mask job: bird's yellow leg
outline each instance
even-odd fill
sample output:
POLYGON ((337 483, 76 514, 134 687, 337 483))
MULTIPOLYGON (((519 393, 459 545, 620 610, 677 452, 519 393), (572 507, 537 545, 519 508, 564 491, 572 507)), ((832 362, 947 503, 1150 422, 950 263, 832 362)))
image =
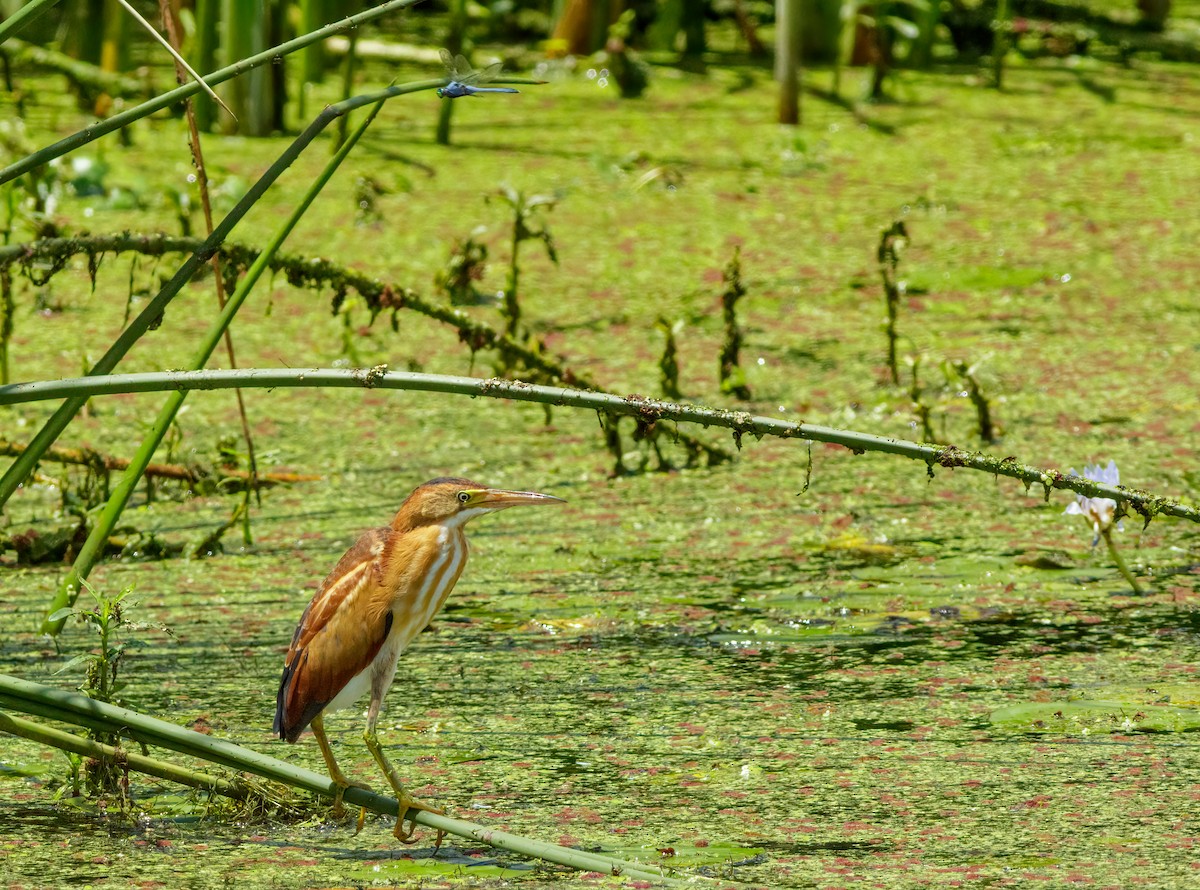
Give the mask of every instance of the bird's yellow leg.
MULTIPOLYGON (((445 816, 445 811, 414 799, 406 792, 398 775, 382 750, 373 726, 369 726, 364 733, 364 741, 394 791, 399 804, 398 816, 394 831, 395 837, 403 843, 413 844, 416 827, 415 820, 407 817, 410 811, 425 811, 445 816)), ((446 832, 438 830, 435 842, 435 854, 446 832)))
MULTIPOLYGON (((340 769, 334 757, 331 747, 324 729, 322 716, 318 715, 311 722, 311 726, 326 764, 330 777, 337 786, 337 790, 334 798, 334 814, 340 817, 344 811, 342 799, 345 789, 352 786, 367 790, 371 790, 365 784, 349 780, 340 769)), ((360 831, 365 814, 365 809, 360 812, 359 822, 360 831)))

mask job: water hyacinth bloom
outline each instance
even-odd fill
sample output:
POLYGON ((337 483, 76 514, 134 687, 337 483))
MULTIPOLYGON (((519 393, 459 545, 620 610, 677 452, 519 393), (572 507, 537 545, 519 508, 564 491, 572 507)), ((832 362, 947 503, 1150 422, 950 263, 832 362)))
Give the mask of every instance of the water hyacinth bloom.
MULTIPOLYGON (((1081 515, 1091 522, 1095 535, 1093 546, 1098 542, 1101 535, 1112 526, 1117 505, 1114 499, 1099 497, 1086 497, 1082 495, 1076 495, 1076 500, 1066 508, 1065 513, 1081 515)), ((1085 465, 1083 476, 1087 479, 1112 485, 1119 485, 1119 471, 1115 461, 1110 460, 1107 466, 1093 465, 1085 465)), ((1079 476, 1072 467, 1067 475, 1079 476)), ((1123 530, 1121 523, 1117 523, 1117 528, 1123 530)))

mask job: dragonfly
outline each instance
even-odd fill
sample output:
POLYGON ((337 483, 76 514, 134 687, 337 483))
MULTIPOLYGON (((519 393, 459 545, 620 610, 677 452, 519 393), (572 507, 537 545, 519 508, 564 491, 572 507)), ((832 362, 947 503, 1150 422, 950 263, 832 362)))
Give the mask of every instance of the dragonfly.
POLYGON ((475 70, 462 55, 453 56, 448 50, 442 49, 439 54, 451 78, 450 83, 436 91, 439 98, 458 98, 483 93, 518 93, 517 89, 498 87, 479 87, 474 84, 489 82, 500 72, 503 63, 497 62, 482 69, 475 70))

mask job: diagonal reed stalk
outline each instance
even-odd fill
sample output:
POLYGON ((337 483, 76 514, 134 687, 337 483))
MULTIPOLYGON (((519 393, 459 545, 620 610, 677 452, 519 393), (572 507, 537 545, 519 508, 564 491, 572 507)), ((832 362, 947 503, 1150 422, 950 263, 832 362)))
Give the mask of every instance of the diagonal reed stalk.
MULTIPOLYGON (((122 735, 147 745, 165 748, 215 764, 253 774, 332 799, 339 788, 330 778, 247 749, 137 712, 96 701, 78 693, 63 690, 0 674, 0 706, 11 710, 122 735)), ((585 871, 627 876, 665 886, 685 886, 692 882, 663 875, 658 868, 533 840, 438 814, 422 811, 408 813, 418 824, 512 852, 585 871)), ((344 802, 385 815, 397 815, 398 805, 395 799, 353 786, 343 791, 344 802)), ((65 741, 44 728, 0 713, 0 729, 24 735, 30 724, 43 732, 38 740, 61 748, 74 736, 65 741)), ((210 780, 209 790, 222 794, 223 780, 188 770, 195 782, 210 780)), ((138 769, 133 754, 123 754, 131 768, 138 769)), ((145 758, 153 768, 160 769, 161 760, 145 758)))
POLYGON ((857 453, 870 451, 889 454, 925 463, 931 473, 934 467, 961 468, 1012 478, 1027 485, 1041 485, 1048 497, 1051 490, 1068 490, 1090 497, 1104 497, 1126 503, 1147 521, 1160 514, 1200 523, 1200 507, 1142 490, 1110 484, 1021 463, 1012 457, 999 458, 979 451, 967 451, 952 445, 932 445, 812 424, 794 422, 737 411, 653 399, 530 384, 518 381, 388 371, 385 365, 370 369, 255 369, 143 373, 0 385, 0 405, 71 397, 82 399, 108 394, 200 389, 253 388, 372 388, 434 392, 539 403, 553 406, 585 409, 604 414, 634 417, 647 425, 667 420, 730 429, 738 441, 745 435, 798 439, 838 444, 857 453))
MULTIPOLYGON (((90 142, 188 98, 203 89, 198 81, 191 81, 124 112, 109 117, 20 159, 0 171, 0 185, 90 142)), ((285 56, 337 34, 353 30, 365 23, 392 12, 412 6, 422 0, 390 0, 362 12, 239 61, 202 78, 204 83, 211 86, 224 82, 263 65, 280 61, 285 56)), ((11 19, 0 25, 0 41, 5 36, 11 19)), ((41 6, 52 5, 40 1, 41 6)))
MULTIPOLYGON (((184 262, 176 273, 118 337, 88 374, 107 375, 141 336, 159 322, 168 304, 220 247, 234 227, 292 163, 333 120, 358 108, 397 96, 444 86, 446 78, 393 86, 327 106, 251 187, 200 246, 184 262)), ((69 399, 43 425, 20 458, 11 465, 0 480, 0 508, 4 505, 20 485, 28 478, 41 455, 60 435, 83 405, 85 400, 69 399)), ((526 78, 501 78, 497 83, 539 84, 545 81, 526 78)))
MULTIPOLYGON (((75 602, 82 581, 86 579, 141 477, 174 420, 187 394, 178 390, 170 395, 95 522, 71 569, 62 580, 48 611, 50 615, 75 602)), ((202 369, 225 334, 234 317, 280 247, 369 126, 389 95, 377 99, 370 112, 328 163, 246 273, 206 334, 192 362, 192 369, 202 369)), ((42 627, 43 632, 54 635, 60 631, 65 619, 54 620, 47 618, 42 627)))
POLYGON ((0 44, 23 29, 56 5, 59 0, 32 0, 24 4, 0 23, 0 44))
MULTIPOLYGON (((208 178, 194 100, 190 98, 185 102, 185 116, 187 121, 190 147, 196 172, 196 184, 205 223, 206 237, 212 234, 214 226, 208 178)), ((252 492, 261 507, 261 493, 258 488, 258 475, 255 445, 242 392, 235 389, 235 397, 245 443, 250 484, 246 488, 243 510, 243 536, 246 543, 250 543, 249 505, 252 492)), ((178 52, 182 44, 171 0, 159 0, 160 13, 176 63, 176 76, 179 83, 185 83, 184 70, 191 71, 178 52)), ((225 286, 220 251, 211 258, 214 277, 214 289, 219 310, 223 310, 226 303, 225 286)), ((227 328, 222 335, 230 368, 238 367, 231 331, 227 328)), ((343 116, 340 121, 345 122, 348 116, 343 116)), ((213 98, 220 101, 213 92, 213 98)))
POLYGON ((176 765, 165 761, 84 738, 0 711, 0 730, 60 750, 99 760, 120 761, 134 771, 238 800, 245 800, 251 793, 245 784, 176 765))

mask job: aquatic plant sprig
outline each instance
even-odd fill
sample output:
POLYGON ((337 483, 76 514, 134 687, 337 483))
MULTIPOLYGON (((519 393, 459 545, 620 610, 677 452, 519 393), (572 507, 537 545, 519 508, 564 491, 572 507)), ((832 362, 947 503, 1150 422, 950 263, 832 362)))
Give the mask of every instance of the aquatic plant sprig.
POLYGON ((734 253, 722 273, 725 289, 721 296, 724 331, 725 336, 718 358, 718 372, 721 391, 741 400, 749 400, 753 396, 747 383, 744 370, 740 365, 739 358, 743 334, 737 318, 736 305, 747 293, 741 274, 740 246, 735 246, 734 253))
POLYGON ((908 242, 908 234, 904 221, 896 220, 886 229, 882 231, 877 249, 877 263, 884 291, 886 315, 883 327, 887 341, 887 361, 892 385, 899 385, 899 371, 897 361, 897 344, 899 337, 896 326, 900 302, 905 290, 904 283, 897 279, 897 270, 901 252, 908 242))
POLYGON ((652 399, 637 395, 620 396, 561 387, 541 386, 518 381, 389 371, 385 365, 370 369, 252 369, 126 374, 0 385, 0 405, 75 397, 84 398, 107 394, 164 391, 179 389, 223 389, 238 386, 261 388, 370 388, 437 392, 578 408, 614 416, 633 416, 646 423, 669 421, 727 428, 737 436, 772 436, 837 444, 856 452, 880 452, 922 462, 932 472, 935 467, 968 469, 1016 479, 1027 486, 1042 485, 1047 497, 1052 490, 1069 490, 1088 497, 1105 497, 1124 502, 1148 522, 1159 514, 1200 523, 1200 507, 1153 493, 1021 463, 1013 456, 1001 458, 978 451, 968 451, 953 445, 934 445, 705 406, 652 399))
POLYGON ((0 730, 69 753, 99 761, 120 762, 131 770, 238 800, 245 800, 252 794, 249 786, 245 783, 194 770, 88 738, 84 738, 0 711, 0 730))
POLYGON ((535 218, 541 219, 563 199, 563 193, 528 195, 508 184, 502 184, 493 196, 506 205, 512 214, 512 230, 510 242, 510 256, 507 283, 502 299, 501 312, 506 322, 505 333, 511 338, 529 340, 528 335, 520 336, 521 308, 518 293, 520 274, 519 256, 521 244, 527 240, 540 241, 552 263, 558 264, 558 256, 555 241, 545 221, 535 223, 535 218))
MULTIPOLYGON (((1092 543, 1093 549, 1102 537, 1112 557, 1119 570, 1137 594, 1144 592, 1128 567, 1115 544, 1112 533, 1114 527, 1123 530, 1123 526, 1117 516, 1118 502, 1113 498, 1078 494, 1073 502, 1064 510, 1064 514, 1081 515, 1091 523, 1095 536, 1092 543)), ((1083 478, 1119 487, 1119 469, 1115 461, 1110 460, 1107 466, 1095 465, 1085 465, 1083 478)), ((1073 467, 1069 471, 1069 476, 1078 476, 1073 467)))
MULTIPOLYGON (((64 673, 80 665, 86 665, 85 678, 79 688, 89 698, 108 704, 119 703, 118 694, 125 684, 121 677, 121 666, 130 647, 140 645, 140 641, 126 637, 125 632, 151 626, 130 621, 127 612, 136 604, 129 598, 133 591, 132 585, 115 594, 105 594, 83 580, 82 585, 96 603, 88 609, 63 608, 51 616, 51 620, 62 621, 73 615, 96 631, 96 648, 77 655, 60 668, 56 673, 64 673)), ((90 790, 101 792, 119 791, 123 808, 127 801, 122 781, 123 767, 113 758, 90 758, 86 763, 87 785, 90 790)), ((115 745, 117 733, 92 730, 91 740, 103 745, 115 745)), ((170 634, 170 630, 161 625, 156 626, 170 634)))

